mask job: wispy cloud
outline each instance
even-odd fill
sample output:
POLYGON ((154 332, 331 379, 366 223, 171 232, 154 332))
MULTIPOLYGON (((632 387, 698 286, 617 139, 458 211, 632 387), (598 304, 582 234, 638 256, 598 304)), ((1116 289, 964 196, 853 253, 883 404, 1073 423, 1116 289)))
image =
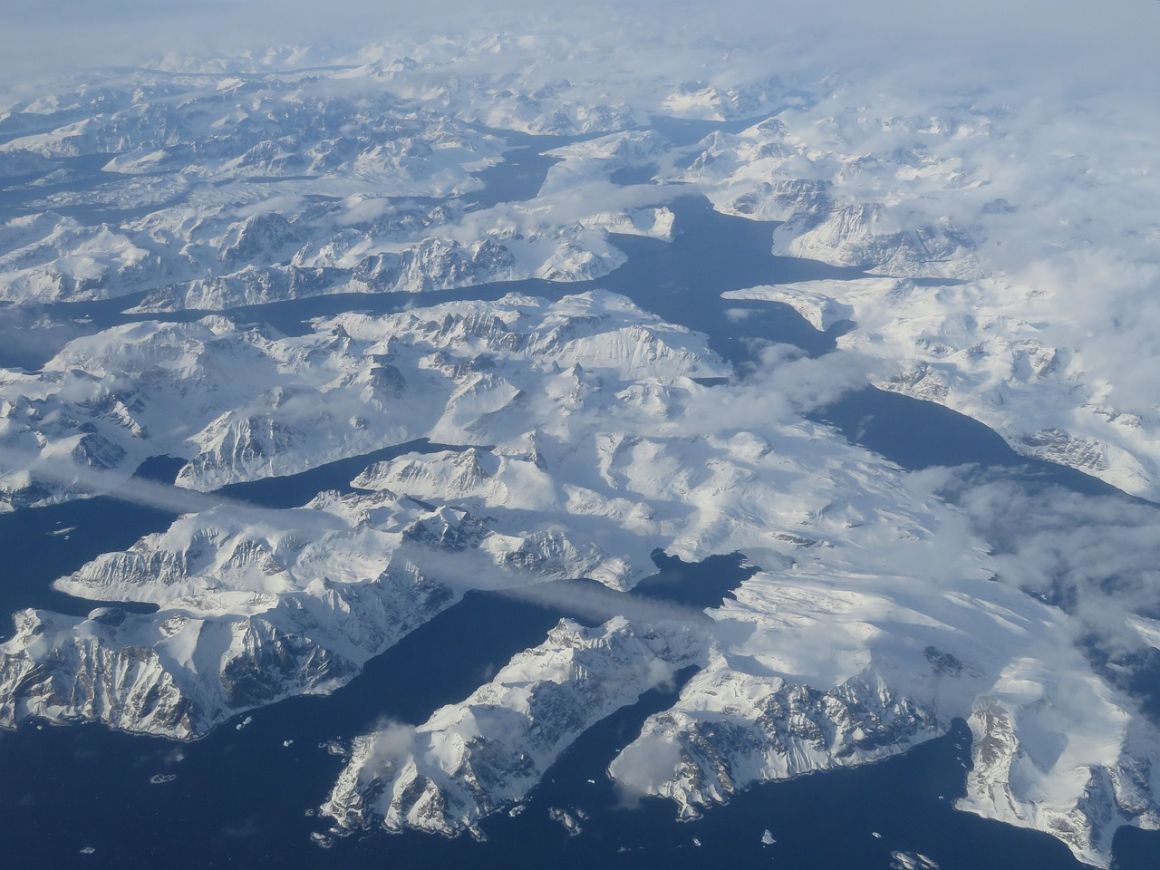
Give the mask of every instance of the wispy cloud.
POLYGON ((321 525, 333 526, 340 522, 335 516, 321 511, 274 510, 217 494, 200 492, 140 477, 127 477, 123 474, 64 461, 42 462, 39 457, 0 447, 0 474, 18 470, 28 470, 35 478, 104 497, 180 515, 225 508, 264 523, 296 527, 306 526, 317 528, 321 525))
POLYGON ((526 571, 500 567, 479 551, 449 552, 413 545, 402 548, 399 553, 420 567, 424 574, 461 592, 487 591, 580 617, 601 621, 621 616, 640 623, 653 625, 668 623, 697 627, 709 637, 715 624, 703 611, 673 602, 641 597, 608 589, 595 583, 581 583, 570 581, 548 582, 526 571))
POLYGON ((1139 613, 1152 618, 1160 617, 1160 508, 1122 497, 1085 495, 1053 486, 1036 487, 1009 480, 980 478, 974 469, 930 472, 947 476, 950 496, 967 512, 977 533, 991 545, 999 579, 1075 614, 1077 640, 1096 638, 1109 652, 1132 652, 1146 643, 1131 618, 1139 613))

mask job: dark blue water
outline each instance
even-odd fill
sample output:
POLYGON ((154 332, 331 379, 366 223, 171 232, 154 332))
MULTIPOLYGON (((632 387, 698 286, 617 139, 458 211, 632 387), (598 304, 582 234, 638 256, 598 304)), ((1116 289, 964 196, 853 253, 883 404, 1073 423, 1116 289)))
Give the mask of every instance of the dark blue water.
POLYGON ((651 183, 659 167, 655 164, 646 164, 641 166, 625 166, 613 171, 609 176, 611 183, 626 186, 651 183))
MULTIPOLYGON (((440 705, 461 699, 519 650, 537 643, 564 612, 490 593, 473 593, 376 659, 351 684, 325 698, 296 698, 259 710, 244 731, 228 725, 190 746, 114 733, 95 726, 39 729, 34 723, 0 736, 0 866, 103 867, 418 867, 761 866, 886 868, 891 849, 923 851, 948 868, 1078 867, 1064 847, 1048 837, 952 812, 951 803, 962 791, 970 737, 960 722, 951 734, 882 764, 750 789, 695 823, 677 824, 671 803, 653 800, 626 807, 603 773, 649 713, 670 706, 687 671, 670 688, 653 692, 592 728, 557 762, 517 819, 502 814, 483 823, 488 842, 374 834, 339 839, 329 851, 310 845, 309 834, 326 827, 306 813, 323 801, 342 763, 318 744, 364 732, 383 717, 418 724, 440 705), (550 806, 584 809, 583 835, 573 838, 547 816, 550 806), (779 842, 766 849, 758 840, 767 827, 779 842), (157 773, 177 774, 171 782, 150 784, 157 773)), ((813 355, 833 352, 839 329, 820 334, 786 305, 721 301, 721 292, 761 283, 858 276, 857 271, 769 254, 771 225, 719 215, 701 198, 676 202, 678 236, 671 244, 634 237, 617 238, 629 261, 605 280, 576 284, 524 281, 425 294, 324 297, 239 310, 233 314, 292 333, 304 331, 304 319, 353 309, 381 312, 454 299, 494 299, 514 289, 552 298, 597 286, 622 292, 667 319, 703 331, 720 355, 742 367, 752 360, 752 338, 792 343, 813 355), (750 316, 736 322, 725 308, 749 308, 750 316)), ((1076 471, 1020 458, 994 433, 969 418, 929 404, 868 388, 819 413, 847 437, 909 468, 972 462, 997 473, 1054 483, 1085 492, 1105 492, 1108 487, 1076 471)), ((101 551, 123 548, 145 532, 165 528, 171 516, 102 498, 0 517, 0 551, 8 567, 0 581, 0 609, 34 605, 84 614, 92 605, 51 592, 48 583, 101 551), (46 533, 75 526, 67 536, 46 533)), ((658 572, 634 594, 708 607, 720 602, 749 572, 738 556, 722 556, 691 566, 657 553, 658 572)), ((374 457, 359 457, 289 478, 231 487, 226 494, 269 506, 302 504, 323 488, 341 488, 374 457)), ((552 161, 536 155, 545 142, 525 142, 508 175, 501 167, 481 173, 487 186, 476 206, 533 195, 552 161)), ((1158 838, 1124 830, 1116 840, 1119 867, 1156 868, 1158 838)), ((93 317, 93 328, 123 321, 124 299, 54 310, 93 317)), ((140 473, 172 479, 173 462, 157 459, 140 473)), ((677 124, 673 134, 697 138, 703 128, 677 124)), ((165 318, 185 320, 199 315, 185 311, 165 318)))
POLYGON ((1047 461, 1024 456, 1013 450, 1001 436, 980 422, 940 405, 873 388, 868 388, 850 393, 813 415, 817 419, 831 424, 849 440, 884 456, 906 469, 914 470, 935 466, 977 465, 990 471, 1001 470, 1010 478, 1040 485, 1053 485, 1088 495, 1111 495, 1126 499, 1130 498, 1110 484, 1072 468, 1047 461))
POLYGON ((53 166, 67 173, 67 180, 33 186, 29 184, 42 176, 39 172, 24 176, 10 176, 4 179, 4 189, 0 191, 0 222, 42 210, 34 208, 31 204, 55 193, 68 193, 72 194, 95 190, 108 184, 119 176, 101 171, 102 167, 115 156, 111 152, 58 158, 52 161, 53 166))
POLYGON ((513 135, 506 131, 490 131, 505 138, 512 147, 504 153, 502 162, 472 174, 485 186, 480 190, 464 196, 466 208, 474 209, 486 209, 505 202, 520 202, 532 199, 537 195, 551 166, 562 161, 558 158, 546 156, 540 152, 591 137, 561 137, 520 134, 513 135))

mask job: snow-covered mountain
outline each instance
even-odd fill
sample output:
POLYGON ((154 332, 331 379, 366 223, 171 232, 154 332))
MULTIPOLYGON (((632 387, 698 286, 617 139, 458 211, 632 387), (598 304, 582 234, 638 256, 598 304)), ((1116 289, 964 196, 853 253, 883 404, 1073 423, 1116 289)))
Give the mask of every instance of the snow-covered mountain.
MULTIPOLYGON (((610 477, 614 489, 646 494, 653 505, 675 490, 696 508, 696 546, 686 530, 668 546, 691 557, 735 545, 763 564, 783 566, 745 580, 733 601, 711 611, 711 630, 692 622, 630 622, 635 632, 696 630, 697 643, 666 660, 670 668, 701 664, 672 709, 653 715, 609 770, 625 789, 674 799, 682 816, 692 816, 749 784, 878 760, 945 732, 953 718, 967 718, 975 735, 974 767, 961 808, 1054 834, 1087 863, 1108 864, 1113 830, 1125 823, 1154 828, 1160 822, 1155 771, 1160 763, 1160 736, 1131 699, 1097 676, 1074 643, 1082 623, 995 578, 997 567, 958 511, 924 499, 929 513, 904 517, 905 506, 931 483, 865 464, 855 450, 815 465, 786 437, 760 447, 739 434, 732 454, 703 462, 718 480, 707 487, 679 478, 666 487, 669 466, 655 444, 639 445, 630 471, 610 477), (771 504, 775 484, 781 491, 786 513, 754 515, 751 506, 771 504), (723 522, 731 529, 725 541, 713 534, 723 522), (811 506, 806 491, 826 501, 811 506)), ((575 698, 630 687, 623 706, 644 690, 634 672, 555 663, 577 642, 572 632, 555 633, 532 662, 552 662, 548 677, 528 672, 529 661, 520 655, 484 690, 436 714, 402 744, 397 729, 362 738, 326 809, 341 829, 370 824, 454 833, 474 826, 479 817, 521 799, 529 784, 497 776, 494 770, 541 770, 546 761, 528 759, 525 741, 509 739, 509 716, 527 716, 528 695, 507 688, 551 680, 556 703, 536 707, 536 717, 554 735, 557 721, 569 723, 569 736, 554 746, 553 758, 586 727, 570 715, 575 698), (397 748, 392 753, 376 751, 379 740, 397 748), (478 757, 487 772, 474 776, 478 757)), ((426 498, 434 498, 433 477, 415 468, 425 457, 386 471, 385 481, 413 481, 426 498)), ((476 498, 498 500, 491 485, 476 498)), ((625 630, 615 620, 603 630, 625 630)))
MULTIPOLYGON (((537 644, 414 727, 390 723, 358 736, 321 811, 341 834, 365 828, 480 834, 487 815, 522 802, 558 758, 592 725, 691 668, 670 708, 651 714, 606 771, 626 793, 671 801, 674 815, 689 820, 753 784, 876 762, 968 723, 974 740, 961 810, 1055 836, 1082 862, 1108 867, 1118 827, 1160 828, 1160 730, 1131 689, 1129 661, 1160 644, 1155 507, 945 469, 908 473, 804 415, 865 383, 945 405, 992 427, 1017 451, 1081 470, 1145 500, 1160 495, 1160 393, 1155 389, 1158 249, 1155 149, 1131 112, 1084 93, 1014 103, 1000 86, 898 89, 888 77, 778 72, 764 43, 726 47, 692 32, 671 43, 641 39, 634 53, 549 31, 458 35, 337 50, 287 48, 236 57, 175 57, 0 97, 0 300, 27 317, 4 340, 36 347, 37 366, 0 369, 0 512, 27 510, 121 487, 147 457, 180 457, 179 487, 200 491, 304 471, 426 437, 430 448, 367 463, 344 492, 322 491, 297 508, 266 510, 211 495, 162 530, 55 579, 55 590, 101 604, 84 618, 25 608, 0 648, 0 724, 89 722, 181 740, 199 738, 232 716, 298 694, 326 694, 474 589, 499 590, 585 611, 591 625, 564 618, 537 644), (725 289, 697 273, 699 300, 739 324, 768 302, 789 305, 839 349, 814 360, 754 341, 728 365, 691 310, 685 325, 667 322, 622 294, 551 287, 464 300, 472 287, 508 282, 595 282, 625 264, 636 243, 662 254, 685 231, 676 199, 700 194, 720 213, 757 222, 771 252, 841 277, 725 289), (660 550, 689 562, 735 553, 753 570, 729 597, 703 610, 633 592, 660 550), (278 330, 251 307, 330 295, 332 313, 278 330), (410 294, 393 314, 366 314, 344 294, 410 294), (433 305, 428 292, 455 289, 455 300, 433 305)), ((662 270, 641 276, 641 299, 677 292, 662 270)))
POLYGON ((0 723, 10 725, 31 715, 59 722, 98 721, 121 729, 184 739, 201 736, 228 716, 292 695, 328 692, 352 678, 364 662, 456 601, 464 589, 439 581, 440 568, 425 569, 422 554, 428 549, 457 554, 464 565, 518 566, 522 574, 557 579, 617 572, 590 542, 574 543, 555 526, 500 533, 488 521, 451 507, 430 508, 386 491, 345 497, 324 493, 301 510, 264 513, 238 505, 180 518, 168 531, 146 537, 124 553, 105 554, 59 582, 61 590, 99 600, 151 602, 161 607, 155 614, 128 613, 115 607, 98 607, 82 620, 29 609, 16 614, 16 633, 0 647, 0 723))
POLYGON ((1156 365, 1149 333, 1160 272, 1155 215, 1142 206, 1155 187, 1152 156, 1130 131, 1133 117, 1102 118, 1097 104, 1079 100, 1066 112, 1036 103, 1015 109, 981 97, 967 106, 952 98, 921 113, 908 110, 901 97, 879 102, 867 113, 864 85, 844 81, 812 105, 787 109, 736 134, 716 133, 697 145, 691 162, 673 161, 664 175, 698 185, 722 212, 780 223, 771 230, 773 252, 864 269, 894 280, 791 284, 734 294, 734 298, 764 298, 791 304, 819 327, 821 308, 857 324, 840 345, 881 361, 874 380, 879 386, 946 405, 994 427, 1017 451, 1074 467, 1138 496, 1158 499, 1159 397, 1152 382, 1135 375, 1156 365), (1101 147, 1121 129, 1123 148, 1101 147))
POLYGON ((388 830, 396 832, 409 828, 449 835, 473 830, 480 817, 520 801, 538 782, 550 764, 583 730, 672 676, 674 669, 694 659, 699 643, 693 632, 676 630, 668 632, 635 628, 622 618, 616 618, 592 630, 566 619, 550 631, 544 643, 519 655, 461 703, 441 708, 415 730, 396 725, 356 739, 349 762, 322 811, 347 829, 379 822, 388 830))
MULTIPOLYGON (((395 80, 377 62, 303 71, 107 74, 98 88, 82 81, 52 98, 19 100, 0 117, 0 177, 9 192, 0 211, 0 302, 84 301, 144 293, 135 306, 142 311, 184 309, 215 310, 341 292, 411 292, 533 277, 565 282, 599 277, 623 262, 606 233, 632 227, 663 234, 663 222, 598 205, 562 220, 541 208, 504 205, 505 193, 488 194, 479 174, 502 161, 507 142, 480 125, 481 120, 512 130, 511 119, 479 119, 458 97, 446 104, 426 87, 395 80)), ((546 120, 531 124, 547 133, 578 135, 624 126, 615 111, 596 112, 577 126, 546 120)), ((528 99, 552 102, 534 113, 555 113, 564 90, 557 84, 528 99)))
POLYGON ((641 377, 713 377, 729 372, 707 349, 703 338, 662 322, 618 296, 598 292, 566 297, 555 303, 512 295, 493 303, 464 302, 381 317, 347 314, 315 322, 315 330, 301 337, 282 337, 266 329, 239 326, 218 316, 187 323, 142 323, 109 329, 71 342, 38 373, 0 372, 0 443, 21 463, 4 475, 4 504, 9 508, 70 498, 85 488, 72 482, 74 463, 105 470, 127 478, 147 456, 166 454, 189 460, 177 475, 180 484, 205 491, 229 483, 295 472, 425 436, 441 442, 486 444, 509 435, 500 412, 512 403, 565 401, 542 390, 568 391, 571 383, 610 377, 609 390, 641 377))
POLYGON ((463 702, 438 712, 403 743, 397 733, 362 737, 327 807, 341 829, 377 823, 453 833, 523 796, 543 770, 584 728, 689 663, 702 666, 671 710, 653 716, 610 770, 626 788, 671 797, 686 815, 754 782, 876 760, 944 732, 954 717, 967 718, 978 737, 966 809, 1054 833, 1090 863, 1107 863, 1111 833, 1120 823, 1155 826, 1160 737, 1134 701, 1097 675, 1074 644, 1081 623, 1003 581, 968 515, 938 498, 939 476, 908 475, 802 418, 774 387, 784 361, 727 385, 705 386, 687 375, 722 369, 694 336, 650 318, 616 295, 588 294, 550 304, 517 297, 494 303, 453 303, 384 317, 344 315, 341 337, 326 320, 294 358, 320 357, 331 372, 358 347, 426 361, 398 371, 456 373, 431 436, 471 435, 489 447, 406 455, 373 465, 356 478, 352 496, 322 495, 302 509, 259 512, 233 505, 184 517, 125 552, 104 555, 58 583, 59 589, 91 599, 156 602, 157 613, 136 615, 102 607, 83 620, 24 610, 2 652, 1 711, 9 724, 32 714, 59 721, 97 720, 130 730, 194 737, 231 714, 289 694, 326 691, 350 678, 361 663, 449 605, 467 588, 521 587, 539 578, 591 577, 623 590, 648 572, 654 546, 688 560, 739 550, 764 568, 709 617, 636 614, 591 631, 566 623, 463 702))

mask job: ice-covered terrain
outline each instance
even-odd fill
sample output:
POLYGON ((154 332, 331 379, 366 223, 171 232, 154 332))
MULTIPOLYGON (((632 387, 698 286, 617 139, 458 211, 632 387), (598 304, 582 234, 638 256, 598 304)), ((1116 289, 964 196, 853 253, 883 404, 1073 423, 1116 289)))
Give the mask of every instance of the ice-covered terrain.
POLYGON ((177 477, 182 485, 204 490, 239 481, 297 472, 337 459, 424 437, 446 443, 486 444, 514 436, 500 412, 512 403, 564 400, 540 395, 566 394, 572 384, 613 376, 609 389, 643 377, 709 377, 728 373, 727 367, 707 353, 703 338, 662 322, 615 295, 598 292, 566 297, 555 303, 513 295, 492 303, 453 303, 379 318, 352 313, 314 322, 314 331, 296 338, 214 316, 188 323, 143 323, 114 328, 72 341, 36 374, 0 371, 0 443, 23 464, 5 475, 3 505, 9 509, 73 496, 73 465, 89 466, 129 476, 146 456, 165 454, 189 459, 177 477))
MULTIPOLYGON (((1160 736, 1131 699, 1099 678, 1074 644, 1081 622, 995 578, 998 567, 962 512, 941 504, 931 488, 938 480, 904 475, 798 425, 757 435, 740 430, 730 438, 632 439, 602 479, 611 492, 588 495, 584 512, 613 500, 690 504, 693 520, 666 547, 689 558, 738 548, 769 568, 742 584, 735 601, 712 610, 713 628, 696 627, 700 646, 692 654, 684 644, 668 663, 673 670, 693 662, 702 665, 673 708, 650 718, 639 737, 615 760, 609 772, 625 789, 672 798, 683 815, 693 815, 749 784, 880 759, 944 732, 953 718, 967 718, 976 737, 974 767, 962 809, 1051 832, 1091 864, 1108 862, 1113 831, 1124 822, 1154 828, 1160 819, 1155 798, 1160 736)), ((528 696, 502 687, 550 681, 556 702, 535 706, 535 716, 552 735, 556 754, 591 721, 574 717, 572 699, 632 687, 625 705, 643 690, 633 673, 579 665, 564 669, 545 651, 530 661, 518 656, 491 687, 438 714, 402 743, 396 730, 363 739, 327 808, 343 829, 380 819, 389 830, 407 826, 452 833, 473 826, 480 815, 520 799, 528 786, 495 779, 494 769, 541 770, 546 762, 526 759, 524 741, 509 739, 509 716, 528 716, 528 696), (473 778, 474 758, 486 759, 488 789, 473 778), (457 772, 468 778, 469 790, 448 777, 457 772), (551 661, 545 676, 528 669, 551 661), (396 747, 384 756, 376 740, 396 747)), ((445 461, 422 456, 371 476, 392 486, 414 486, 424 499, 437 494, 423 465, 445 461)), ((717 388, 667 401, 670 420, 678 406, 714 402, 717 388)), ((570 631, 553 636, 562 655, 577 641, 570 631)), ((498 505, 491 483, 473 497, 498 505)), ((567 480, 567 468, 545 460, 554 478, 567 480)), ((649 537, 664 542, 659 523, 649 537)), ((654 632, 664 621, 636 629, 654 632)))
MULTIPOLYGON (((1137 495, 1157 496, 1157 399, 1150 381, 1135 373, 1155 365, 1152 343, 1137 324, 1151 321, 1158 269, 1152 152, 1121 108, 1087 100, 1012 106, 1000 91, 964 102, 958 94, 930 95, 924 104, 874 93, 875 83, 837 77, 790 87, 768 74, 727 87, 651 78, 631 82, 625 69, 611 64, 604 82, 542 81, 539 67, 521 72, 515 58, 541 58, 563 47, 545 36, 537 43, 499 37, 418 47, 376 46, 351 55, 333 68, 298 69, 281 53, 231 69, 224 61, 155 72, 111 73, 47 96, 10 100, 0 124, 0 167, 9 184, 0 237, 0 298, 21 302, 133 296, 138 311, 214 310, 331 293, 417 291, 531 277, 568 281, 599 277, 623 262, 607 232, 669 234, 672 221, 658 205, 674 187, 623 188, 609 182, 616 170, 654 167, 654 178, 700 189, 724 212, 769 221, 774 251, 859 268, 900 280, 861 287, 781 288, 778 300, 837 305, 859 324, 844 343, 883 361, 875 382, 973 415, 1002 433, 1017 450, 1077 467, 1137 495), (487 127, 589 138, 551 151, 560 160, 533 202, 479 201, 479 171, 501 160, 505 142, 487 127), (638 128, 655 112, 691 118, 756 118, 697 140, 638 128), (459 76, 458 70, 497 50, 514 59, 485 77, 459 76), (606 89, 614 81, 632 101, 618 107, 580 98, 606 89), (1124 345, 1144 356, 1125 361, 1124 345)), ((583 65, 596 46, 566 52, 570 64, 583 65)))
POLYGON ((200 738, 232 716, 296 695, 329 693, 473 590, 496 590, 581 612, 413 726, 390 722, 356 737, 321 812, 339 833, 368 828, 481 836, 488 816, 525 800, 556 761, 591 727, 686 672, 674 699, 627 735, 606 774, 626 796, 669 800, 676 816, 692 820, 752 785, 882 761, 968 722, 973 741, 961 810, 1055 836, 1082 862, 1109 867, 1118 827, 1160 828, 1160 736, 1130 667, 1160 644, 1155 506, 961 470, 907 471, 818 422, 812 413, 866 383, 947 406, 993 428, 1018 452, 1080 470, 1136 497, 1160 498, 1160 396, 1155 387, 1159 233, 1154 142, 1126 105, 1083 93, 1018 102, 1002 84, 896 89, 890 77, 779 70, 763 44, 730 47, 689 34, 642 40, 635 55, 554 32, 493 33, 165 61, 0 94, 0 319, 16 363, 0 370, 0 513, 28 512, 118 487, 132 500, 134 471, 150 456, 181 459, 176 485, 208 494, 163 530, 74 566, 53 588, 95 605, 87 617, 24 608, 0 649, 0 724, 88 722, 180 740, 200 738), (658 258, 687 232, 676 200, 692 195, 759 230, 773 255, 831 266, 832 278, 725 288, 699 277, 682 316, 674 283, 635 288, 667 312, 598 286, 639 250, 658 258), (299 507, 268 509, 214 495, 221 486, 298 473, 421 439, 426 448, 367 463, 344 490, 310 493, 299 507), (717 604, 662 602, 634 591, 661 552, 688 562, 734 553, 753 571, 717 604), (785 305, 838 347, 814 360, 755 339, 730 356, 705 310, 740 324, 785 305), (388 314, 360 307, 369 294, 395 294, 388 314))
MULTIPOLYGON (((534 209, 505 202, 505 191, 487 195, 479 174, 501 160, 505 140, 478 124, 482 119, 513 128, 501 118, 480 119, 402 83, 384 82, 380 63, 308 71, 138 72, 78 83, 52 97, 16 101, 0 117, 0 176, 7 188, 0 209, 0 300, 20 302, 76 301, 135 295, 137 311, 185 309, 213 310, 341 292, 412 292, 531 277, 568 282, 602 275, 623 261, 605 237, 608 229, 663 233, 664 221, 604 202, 573 214, 575 200, 556 203, 544 196, 534 209)), ((616 116, 596 114, 592 121, 549 131, 578 135, 616 125, 616 116)))
MULTIPOLYGON (((64 719, 93 718, 128 729, 194 736, 234 712, 293 691, 322 691, 457 597, 393 551, 410 540, 454 553, 477 548, 503 568, 559 578, 588 577, 622 588, 645 569, 654 543, 645 538, 611 552, 619 521, 646 532, 665 528, 646 506, 603 497, 589 488, 600 478, 591 463, 620 464, 614 455, 619 439, 600 430, 621 412, 644 426, 656 416, 649 399, 668 389, 706 391, 687 376, 725 371, 697 336, 663 323, 610 294, 588 294, 554 303, 510 297, 495 303, 454 303, 379 319, 351 314, 287 349, 299 375, 311 370, 310 358, 337 384, 284 398, 283 386, 270 403, 273 418, 224 411, 193 441, 207 446, 178 475, 199 488, 279 471, 269 461, 314 465, 338 455, 351 455, 428 432, 435 440, 495 444, 495 449, 415 455, 369 468, 355 483, 373 496, 323 497, 303 510, 264 515, 253 526, 243 505, 183 517, 166 533, 146 538, 127 553, 102 556, 58 584, 72 594, 101 601, 148 601, 164 606, 154 615, 98 611, 83 621, 22 612, 15 635, 4 647, 4 721, 32 714, 64 719), (565 456, 584 444, 576 486, 549 473, 544 454, 565 456), (552 509, 592 518, 593 526, 565 525, 552 509), (610 540, 599 546, 592 542, 603 518, 614 520, 610 540), (382 418, 352 426, 351 413, 370 414, 377 404, 382 418), (236 460, 260 463, 248 473, 237 473, 236 460), (249 682, 237 688, 239 670, 249 682), (354 432, 353 445, 338 439, 354 432), (345 409, 329 414, 328 402, 345 409)), ((177 384, 194 385, 198 371, 233 372, 222 360, 199 369, 196 354, 179 359, 177 384)), ((148 361, 165 360, 146 339, 144 351, 125 343, 100 345, 148 361)), ((172 396, 173 382, 145 376, 135 382, 157 381, 160 396, 193 408, 196 396, 172 396)), ((204 388, 210 394, 244 385, 226 380, 204 388)), ((242 366, 258 378, 263 369, 248 359, 242 366)), ((196 352, 206 346, 178 341, 196 352)))
POLYGON ((856 324, 840 344, 880 361, 874 381, 882 387, 946 405, 994 427, 1016 450, 1081 469, 1128 492, 1155 500, 1160 492, 1160 399, 1152 379, 1140 376, 1157 365, 1151 334, 1160 269, 1160 227, 1145 203, 1158 194, 1152 153, 1132 131, 1137 119, 1103 111, 1095 102, 1079 101, 1068 107, 999 105, 987 99, 910 110, 899 100, 878 100, 868 113, 863 88, 845 83, 807 109, 789 109, 734 135, 718 134, 697 146, 702 152, 676 176, 698 185, 723 211, 781 223, 771 232, 774 251, 865 269, 883 279, 755 288, 734 298, 764 298, 793 305, 817 326, 849 319, 856 324), (1101 146, 1111 138, 1121 144, 1110 153, 1101 146))
MULTIPOLYGON (((977 738, 966 809, 1052 832, 1088 861, 1106 862, 1113 830, 1120 824, 1156 825, 1154 767, 1160 763, 1160 738, 1133 701, 1098 677, 1073 643, 1072 618, 1002 581, 968 515, 937 498, 942 478, 909 475, 801 419, 773 387, 786 365, 829 366, 830 361, 783 363, 727 386, 702 386, 686 374, 722 370, 694 336, 662 323, 619 331, 618 315, 651 321, 618 297, 589 295, 547 305, 529 300, 451 304, 384 318, 348 317, 343 342, 421 334, 478 362, 490 347, 488 374, 521 361, 520 390, 455 390, 472 413, 456 418, 457 403, 442 415, 490 447, 399 456, 366 469, 351 496, 323 495, 300 510, 257 512, 235 504, 181 518, 167 532, 144 539, 127 552, 103 555, 57 585, 83 598, 157 603, 152 615, 99 608, 84 620, 25 610, 3 649, 2 715, 10 723, 31 714, 59 721, 86 719, 178 737, 195 736, 235 712, 293 693, 325 691, 349 678, 358 666, 474 587, 521 586, 536 578, 591 577, 619 590, 646 573, 654 546, 689 560, 739 550, 764 567, 703 625, 694 614, 614 621, 595 635, 566 624, 467 700, 437 713, 404 742, 398 732, 363 737, 327 808, 344 829, 370 822, 454 833, 525 794, 545 768, 586 726, 692 662, 703 666, 672 709, 652 717, 610 771, 628 789, 671 797, 687 815, 750 783, 879 759, 944 732, 954 717, 968 718, 977 738), (538 736, 517 740, 520 720, 538 736), (524 338, 511 326, 530 318, 524 338)), ((481 369, 444 359, 441 368, 481 369)))
POLYGON ((411 828, 448 835, 473 830, 481 816, 519 801, 534 787, 557 756, 578 733, 672 676, 673 670, 695 659, 699 643, 691 631, 642 629, 618 617, 593 630, 566 619, 549 632, 544 644, 521 653, 463 702, 436 710, 428 721, 414 729, 396 726, 356 739, 350 761, 323 811, 347 829, 378 822, 390 831, 411 828))
POLYGON ((591 541, 573 542, 561 528, 539 524, 500 532, 463 509, 432 507, 387 491, 343 497, 325 493, 301 509, 267 514, 236 505, 180 518, 168 531, 143 539, 127 552, 107 554, 60 581, 60 588, 85 598, 156 603, 160 609, 151 614, 128 613, 115 607, 98 607, 82 620, 29 609, 16 614, 16 634, 0 647, 0 723, 11 725, 29 715, 56 721, 98 721, 121 729, 182 739, 200 736, 230 715, 295 694, 324 693, 349 680, 365 661, 456 601, 464 589, 440 581, 441 567, 424 568, 423 552, 428 548, 457 554, 462 565, 515 567, 523 574, 557 579, 608 574, 617 579, 624 566, 603 558, 591 541))

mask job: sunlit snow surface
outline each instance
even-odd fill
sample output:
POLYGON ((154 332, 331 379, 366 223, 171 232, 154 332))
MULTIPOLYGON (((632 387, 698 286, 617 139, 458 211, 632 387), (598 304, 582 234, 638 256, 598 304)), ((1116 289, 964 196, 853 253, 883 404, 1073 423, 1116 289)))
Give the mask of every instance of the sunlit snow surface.
MULTIPOLYGON (((1139 370, 1157 361, 1141 331, 1154 315, 1157 264, 1155 151, 1136 138, 1100 148, 1127 119, 1089 104, 1009 106, 1000 94, 883 96, 874 80, 741 75, 731 84, 665 78, 591 55, 572 81, 546 76, 558 42, 498 36, 371 47, 321 58, 293 52, 108 71, 9 99, 0 123, 0 540, 12 565, 0 599, 15 615, 0 650, 0 756, 17 771, 3 806, 28 813, 70 785, 67 759, 54 785, 32 785, 21 764, 79 734, 114 760, 140 746, 78 723, 166 739, 163 769, 131 773, 158 793, 259 735, 303 770, 285 791, 303 804, 236 825, 291 830, 320 862, 363 839, 435 860, 448 834, 460 860, 489 855, 533 812, 559 836, 614 852, 620 814, 706 825, 744 815, 757 787, 815 772, 838 783, 872 761, 902 789, 907 752, 948 750, 955 764, 938 799, 970 813, 1054 836, 1081 862, 1108 867, 1117 829, 1160 827, 1160 734, 1157 730, 1159 395, 1139 370), (573 796, 552 785, 571 765, 584 773, 573 796), (1119 226, 1060 218, 1114 212, 1119 226)), ((895 866, 973 866, 897 829, 880 845, 867 828, 865 849, 895 866)), ((800 843, 764 816, 737 836, 773 856, 800 843)), ((186 799, 212 802, 215 786, 203 768, 186 799)), ((89 831, 68 852, 110 861, 89 831)), ((1065 862, 1060 844, 1037 838, 1031 849, 1065 862)), ((267 800, 261 775, 245 780, 255 802, 267 800)), ((965 835, 943 820, 947 845, 965 835)))

